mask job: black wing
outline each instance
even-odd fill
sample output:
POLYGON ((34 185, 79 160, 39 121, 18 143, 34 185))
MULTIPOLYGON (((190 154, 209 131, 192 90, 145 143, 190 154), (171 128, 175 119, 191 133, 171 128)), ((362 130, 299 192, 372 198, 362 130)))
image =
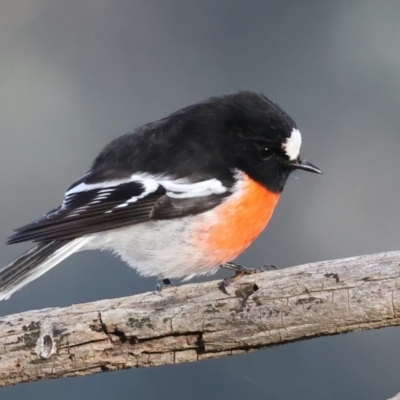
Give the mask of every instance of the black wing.
POLYGON ((63 202, 57 209, 53 210, 37 221, 20 228, 8 239, 7 244, 29 241, 40 242, 58 240, 73 239, 85 235, 118 228, 155 219, 165 219, 181 217, 196 214, 213 208, 222 202, 230 192, 222 187, 215 191, 215 179, 202 182, 189 182, 181 183, 176 181, 154 177, 143 174, 132 175, 126 171, 109 171, 91 172, 87 174, 68 189, 63 202), (210 182, 209 189, 206 182, 210 182))

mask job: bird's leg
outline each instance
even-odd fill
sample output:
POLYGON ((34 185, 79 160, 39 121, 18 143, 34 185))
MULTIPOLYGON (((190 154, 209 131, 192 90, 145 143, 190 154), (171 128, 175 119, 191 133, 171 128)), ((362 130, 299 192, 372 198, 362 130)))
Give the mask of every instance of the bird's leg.
POLYGON ((243 276, 261 273, 267 271, 274 270, 278 269, 273 265, 265 265, 262 267, 253 269, 242 266, 232 262, 228 262, 219 266, 222 268, 227 269, 235 272, 235 275, 228 277, 224 279, 221 285, 221 289, 224 293, 228 294, 226 288, 231 284, 242 278, 243 276))
POLYGON ((159 282, 157 285, 157 291, 162 297, 162 292, 165 288, 172 287, 174 286, 170 279, 166 278, 167 279, 163 279, 161 285, 159 282))

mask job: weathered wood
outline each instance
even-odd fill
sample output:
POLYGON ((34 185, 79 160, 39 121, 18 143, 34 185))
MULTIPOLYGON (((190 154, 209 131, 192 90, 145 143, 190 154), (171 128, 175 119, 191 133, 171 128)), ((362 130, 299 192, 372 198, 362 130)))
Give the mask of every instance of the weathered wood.
POLYGON ((320 262, 246 277, 233 285, 231 295, 225 295, 218 288, 219 282, 215 281, 199 284, 190 284, 165 290, 163 294, 147 293, 129 297, 76 305, 66 308, 51 308, 7 316, 0 319, 0 386, 41 379, 83 375, 122 368, 145 367, 193 361, 242 353, 266 347, 319 336, 400 324, 400 294, 397 283, 400 273, 400 252, 391 252, 331 261, 320 262))

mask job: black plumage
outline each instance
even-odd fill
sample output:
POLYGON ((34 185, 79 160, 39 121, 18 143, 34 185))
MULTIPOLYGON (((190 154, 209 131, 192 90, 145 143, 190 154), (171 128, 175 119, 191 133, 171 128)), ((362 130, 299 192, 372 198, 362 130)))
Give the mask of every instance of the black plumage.
POLYGON ((160 120, 143 126, 112 141, 96 158, 90 171, 68 189, 67 193, 80 185, 104 185, 97 189, 80 191, 66 196, 63 204, 37 221, 20 228, 7 240, 8 244, 26 241, 43 241, 71 239, 85 235, 147 221, 151 219, 167 219, 196 214, 212 208, 221 203, 235 182, 234 169, 244 170, 253 178, 274 191, 281 191, 291 170, 281 163, 285 158, 281 145, 289 136, 295 124, 278 106, 262 95, 249 92, 240 92, 235 94, 210 99, 185 108, 160 120), (124 182, 134 174, 147 174, 162 178, 179 179, 194 183, 216 178, 228 189, 224 194, 178 199, 169 197, 161 185, 143 198, 139 198, 146 189, 139 181, 124 182), (95 202, 101 191, 108 187, 113 190, 106 196, 95 202), (120 208, 118 207, 135 197, 140 199, 120 208), (271 155, 266 160, 262 152, 267 147, 271 155))

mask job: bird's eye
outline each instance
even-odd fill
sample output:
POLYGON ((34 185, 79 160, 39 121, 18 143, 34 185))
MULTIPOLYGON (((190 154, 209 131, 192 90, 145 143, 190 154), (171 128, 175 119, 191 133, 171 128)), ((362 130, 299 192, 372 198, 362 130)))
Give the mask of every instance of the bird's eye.
POLYGON ((267 148, 261 148, 259 151, 260 157, 265 160, 269 159, 273 154, 273 151, 271 149, 267 148))

